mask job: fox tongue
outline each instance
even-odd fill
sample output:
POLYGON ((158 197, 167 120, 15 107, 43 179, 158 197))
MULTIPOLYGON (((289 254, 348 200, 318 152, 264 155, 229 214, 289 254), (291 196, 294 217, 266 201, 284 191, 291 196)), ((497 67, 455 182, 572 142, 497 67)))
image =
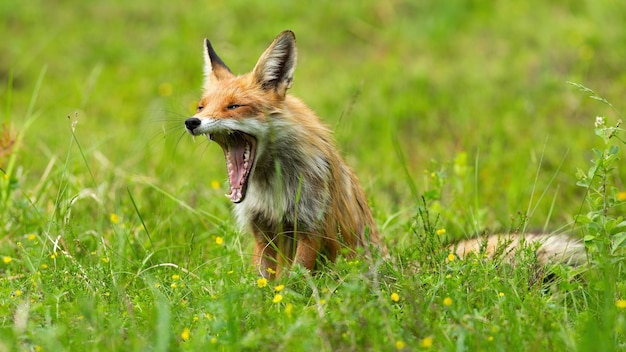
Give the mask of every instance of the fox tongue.
POLYGON ((235 145, 231 145, 225 151, 227 162, 228 174, 230 185, 230 194, 228 196, 234 203, 242 202, 245 183, 248 171, 249 162, 248 160, 250 151, 248 145, 243 140, 242 143, 236 143, 235 145))
POLYGON ((248 184, 248 179, 255 159, 256 149, 256 138, 241 131, 226 131, 222 133, 208 134, 209 139, 213 140, 221 146, 225 156, 230 186, 230 193, 226 195, 234 203, 239 203, 243 201, 245 197, 248 184))
POLYGON ((210 137, 221 145, 225 155, 227 167, 230 186, 230 194, 226 194, 232 202, 237 203, 242 202, 246 194, 248 179, 254 160, 256 149, 256 140, 252 137, 250 137, 241 132, 232 132, 226 135, 217 135, 210 137))

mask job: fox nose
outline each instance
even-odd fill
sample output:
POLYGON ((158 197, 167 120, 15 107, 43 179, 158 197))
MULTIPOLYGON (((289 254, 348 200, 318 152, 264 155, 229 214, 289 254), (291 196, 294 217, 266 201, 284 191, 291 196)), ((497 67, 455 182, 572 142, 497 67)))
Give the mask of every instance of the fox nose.
POLYGON ((185 125, 187 129, 187 130, 192 131, 201 125, 201 121, 200 119, 195 117, 192 117, 185 120, 185 125))

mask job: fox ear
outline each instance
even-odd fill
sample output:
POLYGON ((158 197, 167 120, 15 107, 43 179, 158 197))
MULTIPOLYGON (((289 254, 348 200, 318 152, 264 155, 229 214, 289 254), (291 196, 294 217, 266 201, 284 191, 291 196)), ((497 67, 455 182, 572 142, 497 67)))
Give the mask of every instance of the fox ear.
POLYGON ((274 89, 279 95, 284 96, 292 84, 296 63, 297 53, 295 36, 292 31, 286 30, 279 34, 272 43, 260 57, 253 71, 254 78, 259 85, 264 89, 274 89))
POLYGON ((205 80, 204 84, 205 88, 214 82, 228 77, 232 77, 233 75, 229 68, 226 65, 219 57, 213 48, 209 40, 205 38, 204 43, 205 50, 204 51, 205 64, 204 69, 205 80))

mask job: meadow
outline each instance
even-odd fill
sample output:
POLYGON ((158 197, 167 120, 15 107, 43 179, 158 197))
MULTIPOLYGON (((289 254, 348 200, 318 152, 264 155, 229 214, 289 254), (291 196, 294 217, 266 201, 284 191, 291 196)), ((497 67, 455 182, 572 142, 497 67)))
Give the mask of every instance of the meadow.
POLYGON ((433 350, 460 351, 612 351, 626 348, 626 276, 624 269, 626 178, 619 124, 625 110, 626 3, 614 0, 545 2, 415 1, 307 2, 269 1, 7 1, 0 2, 0 286, 0 351, 218 350, 353 351, 433 350), (284 28, 295 31, 298 42, 298 64, 291 93, 303 99, 335 132, 336 143, 362 183, 393 260, 342 259, 315 276, 299 268, 275 282, 259 279, 250 264, 252 238, 237 228, 231 212, 223 153, 216 144, 184 134, 183 121, 194 113, 202 82, 202 41, 206 36, 235 74, 251 70, 261 52, 284 28), (590 264, 577 268, 561 265, 539 266, 531 250, 517 253, 517 266, 497 259, 449 257, 448 243, 488 233, 532 232, 565 232, 585 240, 590 264))

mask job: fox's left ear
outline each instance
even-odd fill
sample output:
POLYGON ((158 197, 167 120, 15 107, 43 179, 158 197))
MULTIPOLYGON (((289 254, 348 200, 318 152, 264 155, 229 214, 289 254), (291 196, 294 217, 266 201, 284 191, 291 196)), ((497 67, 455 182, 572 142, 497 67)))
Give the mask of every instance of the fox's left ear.
POLYGON ((280 96, 285 96, 286 92, 291 86, 293 79, 296 63, 297 53, 295 35, 292 31, 286 30, 279 34, 272 43, 261 56, 253 70, 253 74, 256 81, 264 89, 274 89, 280 96))
POLYGON ((231 71, 226 65, 219 57, 213 48, 209 40, 205 38, 204 43, 204 54, 205 62, 204 71, 205 79, 204 86, 205 88, 214 82, 225 78, 234 76, 231 71))

